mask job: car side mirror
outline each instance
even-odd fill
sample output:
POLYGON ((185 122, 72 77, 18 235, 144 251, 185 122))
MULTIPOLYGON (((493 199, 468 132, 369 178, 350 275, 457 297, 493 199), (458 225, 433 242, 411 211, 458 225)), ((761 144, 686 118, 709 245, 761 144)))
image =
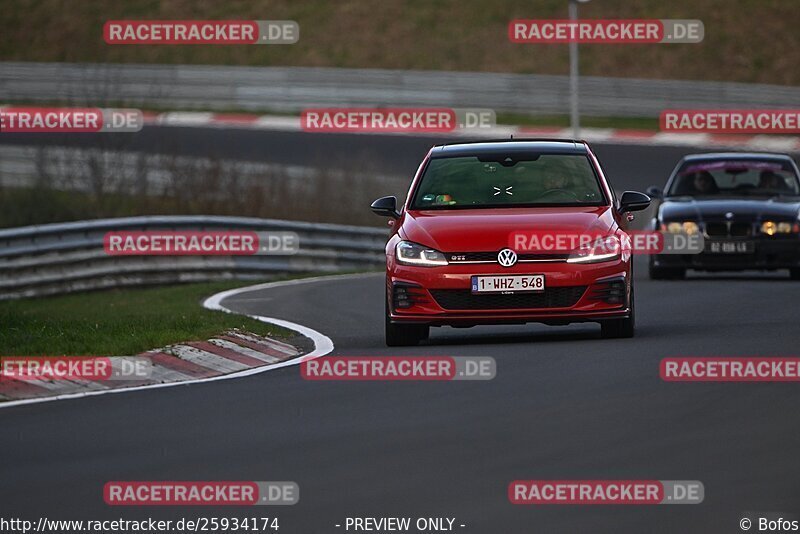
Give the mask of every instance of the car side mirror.
POLYGON ((397 210, 397 199, 393 196, 387 196, 375 200, 371 205, 371 210, 377 215, 390 217, 396 219, 400 217, 400 215, 397 210))
POLYGON ((646 209, 651 204, 651 198, 647 195, 640 192, 632 191, 626 191, 621 195, 620 204, 619 212, 627 212, 640 211, 646 209))
POLYGON ((660 199, 663 197, 663 193, 661 189, 655 186, 651 186, 646 190, 646 194, 650 196, 652 198, 660 199))

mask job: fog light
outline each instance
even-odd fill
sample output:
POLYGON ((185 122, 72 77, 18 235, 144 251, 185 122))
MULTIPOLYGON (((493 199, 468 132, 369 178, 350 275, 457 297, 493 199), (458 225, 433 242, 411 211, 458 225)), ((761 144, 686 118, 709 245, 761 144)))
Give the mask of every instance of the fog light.
POLYGON ((397 283, 393 285, 392 304, 394 309, 407 309, 419 305, 430 303, 430 300, 422 287, 408 284, 397 283))
POLYGON ((611 304, 621 305, 625 303, 627 294, 627 284, 623 278, 616 279, 598 282, 592 286, 588 296, 590 300, 602 301, 611 304))

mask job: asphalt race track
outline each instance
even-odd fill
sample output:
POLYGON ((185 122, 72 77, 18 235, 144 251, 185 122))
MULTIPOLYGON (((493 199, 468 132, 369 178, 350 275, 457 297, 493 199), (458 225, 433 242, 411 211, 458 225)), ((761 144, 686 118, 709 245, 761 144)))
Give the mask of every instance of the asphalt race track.
MULTIPOLYGON (((596 324, 549 327, 539 325, 433 329, 429 345, 388 350, 383 344, 383 275, 313 282, 241 294, 222 303, 237 311, 282 318, 308 326, 332 338, 338 355, 415 355, 494 356, 498 375, 490 382, 304 382, 296 366, 242 379, 2 409, 0 419, 0 506, 24 518, 81 519, 278 516, 282 534, 337 533, 347 516, 456 517, 457 532, 491 534, 542 532, 740 532, 739 519, 751 513, 775 512, 792 520, 800 502, 800 427, 797 423, 798 384, 668 383, 659 379, 659 361, 665 356, 796 356, 800 333, 796 311, 800 292, 785 272, 723 276, 691 275, 687 281, 648 281, 644 260, 636 259, 637 333, 635 339, 601 340, 596 324), (113 480, 291 480, 300 484, 300 503, 291 507, 239 508, 112 508, 103 503, 103 483, 113 480), (609 479, 702 480, 706 499, 701 505, 645 506, 513 506, 506 497, 508 483, 517 479, 609 479)), ((615 186, 625 188, 661 184, 680 154, 690 149, 598 145, 597 150, 615 186)), ((407 153, 419 161, 427 140, 403 140, 386 165, 403 166, 407 153)), ((383 138, 375 138, 366 149, 391 145, 383 138)), ((291 134, 273 134, 278 142, 291 134)))

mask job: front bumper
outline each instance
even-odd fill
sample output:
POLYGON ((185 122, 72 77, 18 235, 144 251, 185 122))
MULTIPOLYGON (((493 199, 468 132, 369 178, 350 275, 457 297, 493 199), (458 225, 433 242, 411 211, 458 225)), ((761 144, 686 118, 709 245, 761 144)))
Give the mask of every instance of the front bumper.
POLYGON ((531 322, 550 324, 568 324, 574 322, 595 322, 607 319, 624 318, 630 316, 630 261, 616 261, 591 264, 569 264, 564 262, 520 263, 507 269, 495 264, 472 264, 425 268, 393 264, 387 275, 387 300, 390 304, 390 320, 394 323, 416 323, 433 325, 470 326, 481 324, 515 324, 531 322), (471 277, 477 275, 501 275, 543 274, 545 278, 545 291, 539 294, 523 293, 476 295, 471 294, 471 277), (396 286, 408 287, 412 305, 399 310, 394 299, 396 286), (611 287, 622 292, 616 302, 603 300, 602 295, 607 295, 611 287))
MULTIPOLYGON (((753 253, 708 253, 709 243, 714 238, 706 238, 704 251, 698 254, 682 255, 654 255, 651 260, 654 267, 671 268, 678 268, 713 271, 738 270, 771 270, 800 267, 800 241, 796 236, 776 237, 765 237, 743 238, 737 241, 749 241, 754 242, 755 248, 753 253)), ((730 242, 738 239, 723 239, 730 242)))

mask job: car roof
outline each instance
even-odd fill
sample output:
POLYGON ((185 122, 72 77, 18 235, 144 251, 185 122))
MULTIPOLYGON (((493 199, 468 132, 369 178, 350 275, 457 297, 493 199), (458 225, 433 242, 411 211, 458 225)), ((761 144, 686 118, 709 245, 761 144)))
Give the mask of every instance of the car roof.
POLYGON ((683 161, 693 161, 715 159, 760 159, 783 160, 787 160, 792 161, 792 157, 787 154, 773 153, 747 152, 722 152, 718 153, 691 154, 684 156, 683 161))
POLYGON ((431 157, 446 157, 464 155, 475 155, 489 153, 506 152, 510 153, 534 151, 561 154, 586 154, 588 149, 584 141, 568 139, 502 139, 500 140, 485 140, 437 145, 431 149, 431 157))

